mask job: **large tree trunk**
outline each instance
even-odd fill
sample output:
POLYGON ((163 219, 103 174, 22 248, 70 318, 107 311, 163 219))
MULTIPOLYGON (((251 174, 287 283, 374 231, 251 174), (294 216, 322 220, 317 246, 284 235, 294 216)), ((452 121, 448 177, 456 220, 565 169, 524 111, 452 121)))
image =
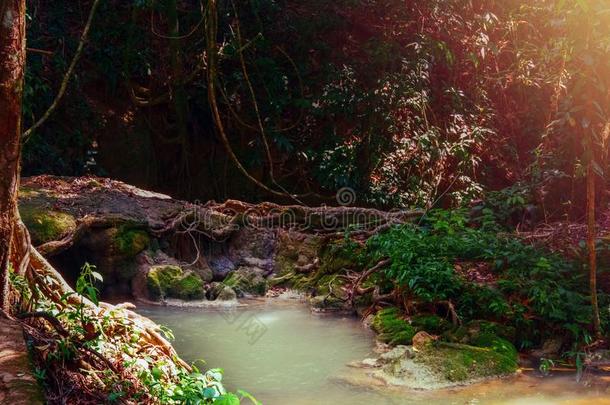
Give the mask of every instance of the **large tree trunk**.
POLYGON ((601 338, 601 331, 599 309, 597 293, 597 274, 596 251, 595 241, 596 237, 595 201, 595 173, 593 169, 593 161, 588 162, 587 175, 587 244, 588 254, 589 276, 592 309, 593 315, 593 328, 596 338, 601 338))
POLYGON ((21 108, 25 60, 25 0, 0 0, 0 307, 8 310, 8 272, 11 256, 13 233, 18 229, 17 193, 19 180, 20 140, 21 128, 21 108))

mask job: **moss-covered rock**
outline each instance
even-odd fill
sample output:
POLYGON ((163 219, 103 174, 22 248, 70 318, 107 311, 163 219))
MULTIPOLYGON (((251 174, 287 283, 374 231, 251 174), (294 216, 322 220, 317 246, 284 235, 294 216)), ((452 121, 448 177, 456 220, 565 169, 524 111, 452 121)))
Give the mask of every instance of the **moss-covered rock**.
POLYGON ((507 340, 489 332, 485 332, 480 334, 475 338, 471 340, 470 344, 477 347, 488 348, 507 357, 513 359, 516 363, 518 358, 518 353, 516 349, 512 343, 507 340))
MULTIPOLYGON (((370 375, 376 381, 380 380, 390 385, 402 386, 414 389, 440 389, 480 381, 484 379, 513 374, 517 369, 517 364, 515 360, 488 348, 483 348, 460 344, 440 342, 431 337, 426 344, 421 344, 417 347, 397 346, 393 349, 368 362, 378 369, 370 375)), ((428 334, 422 331, 418 334, 428 334)))
POLYGON ((204 283, 198 275, 191 272, 184 272, 180 267, 171 265, 155 266, 150 269, 147 275, 147 286, 149 294, 153 299, 172 298, 176 298, 186 300, 204 298, 204 283))
POLYGON ((45 210, 41 208, 26 205, 20 207, 21 218, 28 229, 34 245, 38 245, 61 239, 72 232, 76 229, 76 222, 73 216, 67 213, 51 210, 45 210))
POLYGON ((255 267, 241 266, 235 271, 231 273, 223 283, 232 288, 240 296, 248 294, 263 296, 265 295, 268 289, 268 283, 266 279, 263 275, 264 271, 261 269, 255 267))
POLYGON ((216 300, 221 301, 231 301, 236 299, 237 298, 237 294, 236 293, 231 287, 227 286, 222 286, 222 288, 219 292, 215 298, 216 300))
POLYGON ((448 321, 436 315, 432 314, 419 314, 411 317, 411 324, 416 330, 429 332, 429 333, 438 335, 451 329, 452 329, 453 325, 448 321))
POLYGON ((123 225, 116 230, 113 237, 113 246, 115 251, 121 255, 127 257, 134 257, 148 247, 150 243, 150 236, 143 230, 130 227, 127 225, 123 225))
POLYGON ((378 334, 378 339, 383 342, 393 345, 408 345, 412 343, 412 339, 417 330, 404 319, 402 318, 399 310, 395 306, 378 311, 371 322, 371 326, 378 334))
POLYGON ((193 273, 188 273, 178 278, 170 287, 169 291, 169 296, 172 297, 185 300, 200 299, 204 298, 203 280, 197 275, 193 273))
POLYGON ((177 266, 171 266, 155 266, 150 269, 147 275, 147 285, 148 291, 152 298, 157 299, 164 297, 170 289, 175 279, 182 275, 182 269, 177 266))
POLYGON ((415 357, 415 362, 423 364, 450 382, 465 382, 465 381, 511 374, 517 370, 518 366, 515 358, 512 358, 489 348, 478 347, 461 344, 441 342, 437 342, 419 355, 415 357))
POLYGON ((328 275, 324 275, 316 280, 313 290, 314 290, 316 295, 327 295, 331 294, 343 298, 346 294, 342 287, 346 284, 345 278, 339 277, 335 274, 330 274, 328 275))
POLYGON ((474 320, 452 331, 447 332, 443 336, 444 340, 451 342, 490 349, 511 359, 516 363, 518 354, 516 349, 509 339, 514 338, 515 334, 514 328, 485 320, 474 320))

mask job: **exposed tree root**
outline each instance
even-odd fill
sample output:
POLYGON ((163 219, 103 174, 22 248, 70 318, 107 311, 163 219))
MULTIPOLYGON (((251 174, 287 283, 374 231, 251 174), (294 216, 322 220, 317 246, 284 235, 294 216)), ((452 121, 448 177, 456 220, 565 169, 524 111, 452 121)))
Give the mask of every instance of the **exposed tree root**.
MULTIPOLYGON (((109 392, 108 381, 130 381, 130 387, 144 391, 134 370, 124 367, 120 353, 112 342, 132 339, 134 332, 137 337, 138 357, 147 357, 191 371, 191 367, 179 357, 171 345, 160 333, 158 325, 128 309, 127 305, 114 306, 106 303, 95 304, 81 295, 75 293, 62 277, 35 248, 31 246, 24 225, 19 221, 13 232, 12 257, 16 274, 23 275, 27 280, 32 297, 21 296, 23 292, 12 290, 11 295, 15 316, 22 324, 26 333, 33 342, 34 358, 44 363, 48 352, 64 340, 79 353, 73 361, 63 360, 47 371, 50 375, 46 377, 49 403, 75 403, 99 403, 108 400, 99 393, 109 392), (97 320, 112 319, 113 331, 95 330, 93 324, 82 324, 84 332, 76 332, 68 329, 58 317, 49 311, 39 310, 29 311, 35 301, 50 301, 57 309, 69 311, 75 308, 97 320), (99 338, 102 333, 109 340, 100 347, 107 347, 106 353, 95 349, 87 343, 99 338), (112 373, 115 378, 108 378, 107 373, 112 373)), ((72 243, 78 234, 88 227, 107 223, 93 218, 83 222, 71 236, 53 247, 57 251, 72 243)), ((143 397, 143 403, 155 403, 155 399, 143 397)))

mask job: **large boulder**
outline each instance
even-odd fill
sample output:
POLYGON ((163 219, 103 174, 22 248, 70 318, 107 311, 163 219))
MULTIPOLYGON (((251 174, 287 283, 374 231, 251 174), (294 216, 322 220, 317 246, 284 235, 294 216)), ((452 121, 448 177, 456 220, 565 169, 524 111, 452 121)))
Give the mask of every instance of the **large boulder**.
POLYGON ((186 300, 204 299, 204 282, 199 276, 191 271, 183 271, 180 267, 172 265, 162 265, 160 266, 153 266, 149 271, 147 275, 147 284, 149 296, 153 299, 158 300, 166 298, 174 298, 186 300))
POLYGON ((428 380, 428 384, 432 387, 445 387, 472 382, 486 378, 506 375, 514 373, 517 369, 516 357, 510 357, 488 348, 483 348, 466 345, 441 342, 433 342, 418 351, 407 351, 402 356, 385 361, 383 368, 376 376, 391 384, 398 385, 421 384, 422 381, 412 382, 415 377, 425 375, 424 381, 428 380))
POLYGON ((223 281, 236 267, 234 262, 225 255, 215 255, 208 259, 208 264, 212 272, 212 276, 214 281, 223 281))
MULTIPOLYGON (((252 263, 252 261, 261 260, 266 261, 266 263, 271 264, 276 250, 276 234, 273 230, 246 226, 238 231, 229 242, 229 249, 228 256, 233 262, 239 265, 244 265, 248 266, 255 265, 260 267, 260 265, 252 263)), ((273 268, 264 268, 264 270, 271 271, 273 268)))
POLYGON ((20 206, 20 214, 23 221, 29 231, 32 243, 36 246, 49 242, 59 240, 75 231, 76 227, 76 222, 73 216, 70 214, 32 205, 24 204, 20 206))
POLYGON ((232 288, 240 296, 252 295, 263 296, 265 295, 268 289, 268 283, 265 277, 266 270, 256 267, 240 266, 239 268, 229 275, 227 279, 225 279, 224 284, 232 288))
POLYGON ((357 372, 344 376, 344 380, 353 383, 369 386, 377 386, 380 380, 387 385, 399 386, 411 389, 441 389, 481 381, 487 379, 513 374, 517 369, 516 357, 507 356, 492 349, 452 343, 440 342, 433 339, 427 339, 427 343, 416 349, 411 346, 399 345, 383 353, 378 358, 365 360, 356 368, 369 369, 363 379, 361 374, 356 378, 357 372))
POLYGON ((218 301, 232 301, 236 300, 237 296, 236 292, 230 287, 228 286, 222 286, 222 288, 219 292, 215 298, 218 301))

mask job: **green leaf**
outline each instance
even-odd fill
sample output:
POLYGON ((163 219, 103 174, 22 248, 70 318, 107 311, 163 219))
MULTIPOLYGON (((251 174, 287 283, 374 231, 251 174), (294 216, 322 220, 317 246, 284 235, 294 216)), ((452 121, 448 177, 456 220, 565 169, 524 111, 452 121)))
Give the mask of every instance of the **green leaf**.
POLYGON ((206 398, 213 398, 216 396, 217 392, 214 388, 208 387, 203 390, 203 397, 206 398))
POLYGON ((240 400, 236 395, 231 393, 228 393, 223 395, 214 401, 214 405, 240 405, 240 400))
POLYGON ((163 373, 161 369, 157 367, 154 367, 151 371, 152 376, 157 380, 161 379, 163 373))

